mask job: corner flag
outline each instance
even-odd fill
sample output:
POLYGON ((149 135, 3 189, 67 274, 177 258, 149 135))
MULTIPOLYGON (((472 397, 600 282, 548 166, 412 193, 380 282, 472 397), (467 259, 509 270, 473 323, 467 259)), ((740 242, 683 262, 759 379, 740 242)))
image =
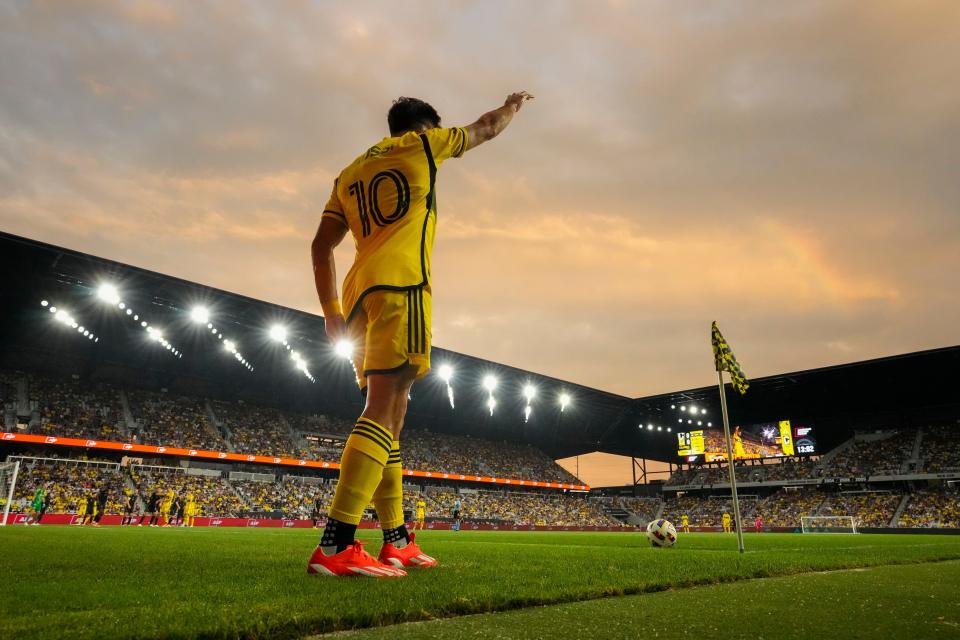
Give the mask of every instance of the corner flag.
POLYGON ((730 373, 732 384, 741 395, 745 394, 749 386, 749 384, 741 368, 728 344, 719 329, 716 322, 713 321, 711 331, 711 339, 715 362, 715 367, 718 372, 727 371, 730 373))

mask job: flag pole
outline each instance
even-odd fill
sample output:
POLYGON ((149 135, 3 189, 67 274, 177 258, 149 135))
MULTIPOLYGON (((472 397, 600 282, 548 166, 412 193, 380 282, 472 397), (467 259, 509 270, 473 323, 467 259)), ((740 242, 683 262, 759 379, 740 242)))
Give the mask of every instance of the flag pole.
POLYGON ((718 371, 719 390, 720 394, 722 414, 726 444, 728 467, 735 523, 739 552, 743 554, 744 548, 741 518, 736 484, 731 436, 725 393, 725 388, 722 371, 718 371))

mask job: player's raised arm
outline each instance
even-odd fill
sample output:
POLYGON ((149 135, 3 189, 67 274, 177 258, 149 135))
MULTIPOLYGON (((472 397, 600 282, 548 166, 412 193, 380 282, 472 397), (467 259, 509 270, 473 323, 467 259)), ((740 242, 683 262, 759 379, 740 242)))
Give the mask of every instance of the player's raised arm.
POLYGON ((326 215, 322 219, 311 245, 311 252, 316 288, 323 309, 326 333, 331 340, 340 339, 344 330, 344 322, 336 285, 336 271, 333 250, 343 239, 348 229, 346 225, 326 215))
POLYGON ((525 101, 533 99, 532 95, 525 91, 521 91, 508 96, 503 106, 488 112, 479 117, 476 121, 466 127, 467 135, 467 151, 499 135, 509 124, 512 120, 514 115, 519 111, 525 101))

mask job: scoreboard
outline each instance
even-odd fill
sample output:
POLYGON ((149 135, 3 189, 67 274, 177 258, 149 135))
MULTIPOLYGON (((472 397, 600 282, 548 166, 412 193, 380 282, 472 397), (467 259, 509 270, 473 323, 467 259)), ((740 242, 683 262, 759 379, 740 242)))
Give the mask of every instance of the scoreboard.
MULTIPOLYGON (((813 455, 818 453, 812 427, 793 425, 790 420, 780 420, 775 422, 757 424, 741 427, 739 435, 732 434, 734 459, 746 459, 773 458, 813 455)), ((688 462, 709 462, 727 459, 726 445, 722 430, 716 429, 694 430, 678 433, 678 455, 688 462)))

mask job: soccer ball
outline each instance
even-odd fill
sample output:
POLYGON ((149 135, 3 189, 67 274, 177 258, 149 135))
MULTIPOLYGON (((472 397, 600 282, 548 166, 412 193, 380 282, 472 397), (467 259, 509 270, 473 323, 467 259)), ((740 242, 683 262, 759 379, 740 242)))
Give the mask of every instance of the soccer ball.
POLYGON ((651 521, 648 525, 646 531, 648 537, 652 545, 656 547, 671 547, 676 543, 677 537, 676 527, 670 522, 664 519, 651 521))

